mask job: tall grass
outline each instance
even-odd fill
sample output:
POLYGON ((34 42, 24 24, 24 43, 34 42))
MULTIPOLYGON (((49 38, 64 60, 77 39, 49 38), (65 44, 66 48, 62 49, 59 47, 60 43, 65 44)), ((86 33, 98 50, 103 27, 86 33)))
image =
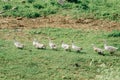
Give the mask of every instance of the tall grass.
POLYGON ((107 69, 101 70, 101 74, 103 75, 97 75, 96 78, 98 80, 119 80, 120 76, 117 74, 120 74, 119 68, 111 68, 107 69))
POLYGON ((120 14, 119 7, 120 3, 119 0, 74 0, 76 1, 72 0, 69 0, 65 1, 63 5, 61 5, 56 1, 58 0, 45 0, 47 1, 41 0, 28 0, 24 3, 21 2, 21 0, 11 0, 13 1, 6 2, 0 1, 0 9, 4 11, 5 10, 6 12, 1 15, 6 16, 21 16, 31 18, 37 17, 50 15, 51 14, 55 14, 57 13, 71 15, 69 16, 75 17, 75 16, 79 18, 80 17, 85 17, 89 18, 87 17, 99 18, 113 20, 119 21, 120 17, 119 12, 120 14), (11 10, 12 7, 18 7, 18 9, 16 10, 11 10), (67 11, 66 10, 70 12, 66 13, 65 12, 67 11))

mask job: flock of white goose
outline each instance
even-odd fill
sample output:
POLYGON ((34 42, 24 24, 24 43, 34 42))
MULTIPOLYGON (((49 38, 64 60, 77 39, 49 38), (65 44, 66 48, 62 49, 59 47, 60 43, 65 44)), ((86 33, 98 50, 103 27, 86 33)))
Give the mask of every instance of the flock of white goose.
POLYGON ((104 49, 99 48, 97 47, 93 44, 92 43, 93 49, 93 50, 99 54, 104 56, 105 55, 104 52, 105 50, 109 52, 111 54, 115 53, 118 49, 117 47, 107 45, 107 43, 105 39, 104 42, 104 49))
MULTIPOLYGON (((99 54, 104 56, 105 55, 104 53, 105 49, 107 51, 111 54, 112 54, 117 51, 118 48, 117 48, 113 46, 108 46, 106 42, 106 39, 104 42, 104 49, 103 49, 96 47, 93 43, 92 46, 93 46, 93 50, 99 54)), ((71 51, 71 49, 77 52, 82 52, 80 51, 84 48, 75 45, 73 41, 72 40, 72 44, 70 45, 63 42, 65 41, 61 41, 61 48, 62 48, 66 51, 71 51)), ((46 49, 46 45, 42 43, 41 43, 36 39, 34 39, 33 42, 33 46, 37 49, 46 49)), ((14 43, 15 47, 19 49, 23 49, 25 47, 24 44, 23 44, 19 42, 14 38, 14 43)), ((53 50, 57 50, 58 48, 58 47, 55 43, 54 44, 50 38, 48 38, 49 40, 49 47, 53 50)))
MULTIPOLYGON (((76 51, 79 52, 83 49, 82 48, 75 45, 73 41, 72 40, 72 45, 67 44, 62 41, 60 42, 62 43, 61 46, 65 51, 71 51, 71 48, 76 51)), ((36 39, 34 39, 32 43, 33 43, 33 46, 37 49, 46 49, 46 45, 42 43, 41 43, 36 39)), ((23 43, 22 45, 22 43, 18 41, 14 38, 14 43, 15 47, 19 49, 23 49, 25 47, 23 43)), ((58 48, 58 47, 55 43, 54 44, 50 38, 48 38, 49 40, 49 47, 53 50, 57 50, 58 48)))

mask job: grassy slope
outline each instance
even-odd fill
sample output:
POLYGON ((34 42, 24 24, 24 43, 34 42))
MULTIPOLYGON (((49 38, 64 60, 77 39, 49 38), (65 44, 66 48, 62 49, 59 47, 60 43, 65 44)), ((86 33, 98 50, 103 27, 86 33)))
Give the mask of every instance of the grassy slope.
MULTIPOLYGON (((26 45, 25 49, 21 50, 17 49, 14 47, 12 37, 15 36, 15 32, 11 32, 10 35, 7 35, 10 30, 3 30, 3 28, 0 32, 0 38, 1 36, 0 43, 0 80, 54 80, 86 80, 90 79, 97 80, 119 80, 120 68, 119 69, 120 63, 120 53, 120 49, 113 56, 109 54, 105 51, 106 56, 101 56, 97 54, 92 50, 91 43, 95 43, 98 47, 103 48, 103 44, 102 40, 107 39, 109 45, 112 45, 120 48, 119 40, 120 40, 120 32, 118 31, 113 32, 113 34, 106 32, 100 31, 96 32, 92 31, 87 31, 70 29, 54 28, 40 28, 42 29, 29 30, 26 32, 22 32, 23 36, 17 33, 20 36, 16 38, 21 41, 26 45), (34 37, 38 37, 43 43, 48 44, 48 40, 45 38, 49 36, 56 39, 54 41, 59 45, 59 49, 58 51, 54 51, 47 47, 47 50, 39 50, 35 49, 32 45, 32 38, 34 37), (73 51, 71 52, 67 52, 63 51, 60 47, 60 43, 63 39, 65 42, 70 44, 72 39, 74 39, 75 37, 76 45, 83 46, 83 50, 81 53, 77 53, 73 51), (81 66, 78 67, 74 66, 77 64, 81 66), (113 37, 107 37, 109 36, 115 36, 113 37), (91 62, 91 67, 90 65, 91 62)), ((57 0, 46 0, 46 3, 40 2, 43 0, 37 0, 33 3, 28 3, 28 2, 23 5, 20 1, 21 0, 11 0, 14 2, 1 2, 0 0, 0 10, 5 10, 6 12, 2 14, 5 16, 22 16, 31 18, 33 17, 44 16, 56 13, 64 15, 70 15, 75 18, 79 18, 80 16, 89 17, 101 18, 103 19, 118 20, 119 22, 119 4, 120 4, 119 0, 107 0, 105 3, 105 0, 91 0, 87 2, 84 1, 86 0, 82 0, 82 4, 66 3, 62 6, 58 5, 55 1, 57 0), (45 8, 38 9, 33 5, 41 5, 45 8), (19 8, 15 11, 9 10, 13 7, 17 7, 19 8), (10 7, 10 9, 6 9, 6 6, 10 7), (51 1, 52 3, 49 2, 51 1)))
MULTIPOLYGON (((74 3, 65 2, 63 6, 60 6, 57 2, 57 0, 45 0, 47 1, 39 0, 32 0, 35 2, 31 3, 27 2, 25 3, 21 3, 21 0, 13 0, 10 2, 6 2, 0 1, 0 9, 6 11, 6 12, 1 15, 8 16, 8 15, 11 16, 22 16, 32 18, 36 17, 49 15, 52 14, 59 13, 63 15, 69 15, 75 18, 78 18, 82 16, 82 17, 86 17, 99 18, 106 19, 119 21, 120 15, 119 16, 120 11, 120 9, 119 11, 120 5, 119 7, 120 3, 119 0, 106 0, 108 1, 104 0, 81 0, 81 2, 76 4, 74 3), (17 7, 17 9, 15 10, 9 10, 13 7, 17 7)), ((25 0, 28 1, 33 1, 31 0, 25 0)))
POLYGON ((97 54, 92 50, 91 43, 95 43, 99 47, 103 48, 103 44, 102 39, 107 39, 109 45, 113 45, 120 48, 119 39, 120 41, 120 37, 109 37, 107 36, 111 33, 101 31, 97 32, 91 31, 87 31, 71 29, 53 28, 42 28, 38 29, 28 30, 22 32, 23 35, 17 37, 18 40, 23 42, 26 46, 25 45, 25 49, 21 50, 17 49, 14 47, 12 37, 16 34, 10 30, 1 30, 0 33, 0 38, 1 36, 0 43, 0 80, 71 80, 86 80, 90 79, 97 80, 107 80, 105 79, 112 80, 119 80, 120 76, 119 77, 120 71, 119 67, 120 65, 120 53, 120 49, 113 56, 109 54, 105 51, 106 56, 101 56, 97 54), (55 39, 53 41, 57 43, 59 48, 58 51, 54 51, 49 48, 49 47, 45 50, 39 50, 35 49, 32 45, 32 41, 33 37, 37 37, 42 42, 48 45, 48 40, 45 38, 49 36, 55 39), (83 47, 83 51, 80 53, 76 53, 75 51, 69 52, 63 51, 63 49, 61 49, 60 44, 61 40, 64 40, 65 42, 70 44, 73 38, 75 42, 76 40, 76 45, 83 47), (11 31, 10 35, 7 35, 9 31, 11 31), (78 63, 79 67, 74 66, 78 63))

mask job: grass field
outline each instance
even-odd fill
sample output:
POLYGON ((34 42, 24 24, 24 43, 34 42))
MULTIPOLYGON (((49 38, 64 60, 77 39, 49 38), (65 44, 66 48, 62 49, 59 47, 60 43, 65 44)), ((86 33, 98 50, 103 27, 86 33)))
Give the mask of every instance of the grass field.
POLYGON ((0 38, 1 36, 0 43, 0 80, 119 80, 120 76, 120 67, 119 69, 120 63, 120 44, 119 42, 120 38, 118 34, 120 33, 119 31, 115 31, 111 33, 109 32, 101 31, 95 32, 97 31, 87 31, 79 29, 65 28, 52 28, 46 27, 44 28, 35 29, 29 30, 24 30, 21 32, 15 32, 14 30, 10 29, 1 29, 0 32, 0 38), (103 48, 103 39, 107 40, 109 45, 115 46, 119 48, 119 49, 115 54, 111 55, 106 51, 105 52, 105 56, 98 55, 98 54, 93 51, 91 44, 93 43, 97 46, 101 48, 103 48), (36 49, 32 46, 32 42, 33 38, 39 39, 43 44, 44 42, 47 46, 48 44, 48 39, 47 41, 46 37, 50 37, 52 38, 54 42, 58 44, 58 51, 51 50, 48 45, 47 49, 45 50, 40 50, 36 49), (80 53, 78 53, 74 51, 68 52, 64 51, 61 47, 61 40, 65 40, 65 43, 71 44, 71 40, 74 40, 75 44, 84 48, 83 49, 80 53), (22 50, 16 48, 13 44, 13 37, 16 36, 17 40, 25 44, 25 48, 22 50), (112 36, 114 35, 112 34, 116 35, 118 36, 112 36))
POLYGON ((59 0, 23 0, 25 1, 19 0, 12 0, 5 2, 2 0, 0 0, 0 80, 119 80, 120 78, 120 30, 119 26, 120 16, 120 1, 118 0, 65 0, 64 4, 60 5, 57 1, 59 0), (104 40, 107 40, 108 45, 114 46, 119 48, 114 54, 110 54, 106 51, 104 52, 105 56, 100 55, 95 52, 91 44, 95 44, 98 47, 104 49, 104 40), (71 45, 72 40, 76 43, 74 44, 83 48, 83 50, 79 53, 73 50, 69 51, 64 51, 61 47, 61 42, 62 40, 66 43, 71 45), (47 45, 47 48, 44 50, 40 49, 36 49, 32 44, 33 38, 37 38, 41 42, 47 45), (58 45, 58 50, 51 50, 48 44, 48 36, 58 45), (24 49, 19 49, 15 47, 13 39, 14 37, 25 45, 24 49))

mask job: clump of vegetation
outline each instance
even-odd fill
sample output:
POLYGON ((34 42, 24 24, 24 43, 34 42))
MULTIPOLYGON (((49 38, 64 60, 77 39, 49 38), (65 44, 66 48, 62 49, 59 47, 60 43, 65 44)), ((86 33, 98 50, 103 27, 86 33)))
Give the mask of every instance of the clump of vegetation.
POLYGON ((53 7, 54 8, 48 7, 46 8, 45 8, 40 11, 43 17, 44 16, 45 17, 51 14, 53 14, 57 13, 57 9, 53 7))
POLYGON ((45 7, 40 4, 34 4, 33 7, 39 9, 43 8, 45 7))
POLYGON ((82 4, 84 3, 76 5, 76 7, 78 10, 82 10, 80 9, 84 10, 88 10, 89 8, 88 4, 82 4))
POLYGON ((116 30, 112 31, 112 33, 108 34, 108 37, 120 37, 120 31, 116 30))
POLYGON ((41 16, 40 13, 36 12, 30 12, 32 13, 27 13, 26 16, 28 18, 36 18, 41 16))
POLYGON ((66 0, 69 2, 80 3, 82 1, 78 0, 66 0))
POLYGON ((8 10, 12 8, 12 5, 8 4, 7 4, 3 6, 3 10, 8 10))
POLYGON ((45 16, 52 14, 59 13, 64 15, 66 14, 72 16, 70 17, 74 17, 76 14, 79 18, 81 16, 86 18, 90 16, 94 17, 92 18, 103 19, 107 19, 111 20, 120 21, 120 14, 119 16, 120 11, 118 10, 120 3, 118 0, 106 0, 108 1, 104 0, 70 0, 64 1, 63 5, 58 4, 57 0, 29 0, 25 1, 27 2, 24 6, 23 4, 19 2, 19 0, 14 2, 14 1, 7 3, 5 3, 1 1, 0 4, 0 9, 7 10, 11 9, 13 7, 10 5, 14 5, 14 7, 20 5, 18 6, 22 6, 23 7, 19 7, 18 12, 21 11, 23 12, 19 12, 24 14, 20 14, 15 12, 6 12, 2 14, 5 16, 10 16, 8 15, 17 16, 13 14, 19 14, 21 16, 26 15, 25 18, 27 16, 26 13, 27 15, 28 7, 30 9, 29 13, 32 14, 32 12, 39 12, 43 15, 41 16, 47 15, 45 16), (69 11, 67 14, 66 11, 69 11))
POLYGON ((36 1, 34 0, 27 0, 28 3, 32 3, 36 1))

